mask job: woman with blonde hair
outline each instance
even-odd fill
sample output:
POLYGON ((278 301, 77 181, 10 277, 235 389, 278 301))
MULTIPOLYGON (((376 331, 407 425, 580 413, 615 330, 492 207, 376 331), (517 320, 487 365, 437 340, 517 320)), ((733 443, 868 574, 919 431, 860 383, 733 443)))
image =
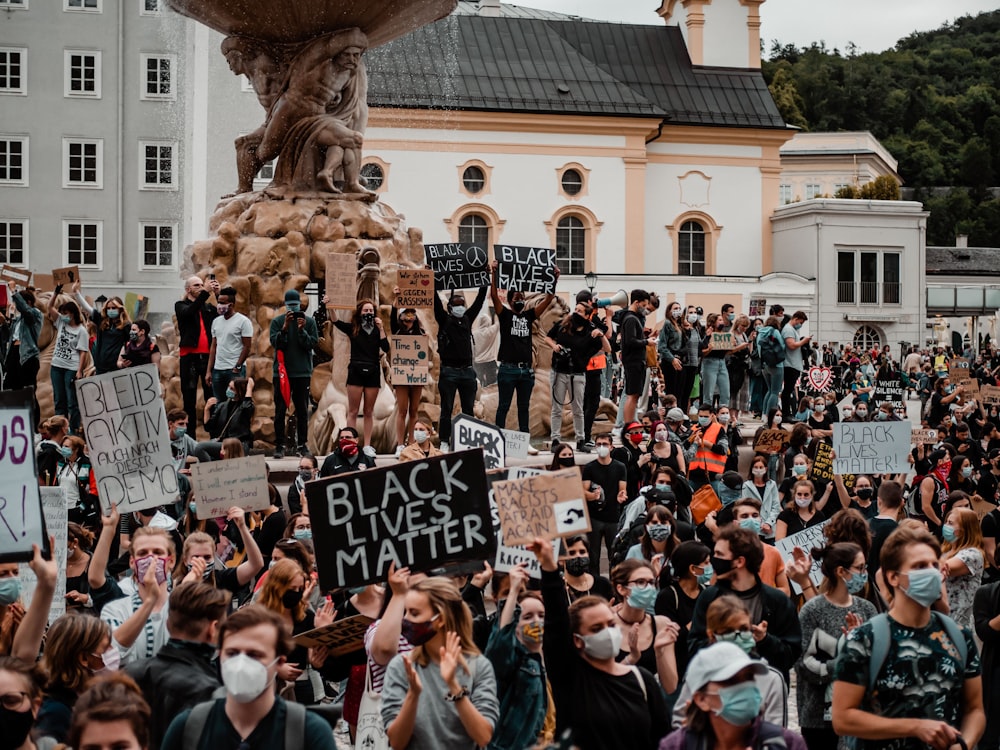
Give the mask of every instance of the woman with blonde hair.
POLYGON ((118 370, 118 354, 124 345, 128 342, 132 321, 122 299, 117 296, 107 299, 101 311, 91 306, 80 290, 80 282, 76 281, 72 288, 74 298, 87 318, 94 324, 96 335, 93 356, 96 374, 102 374, 118 370))
POLYGON ((348 397, 347 426, 356 429, 357 414, 364 399, 362 445, 368 448, 373 429, 373 419, 375 403, 381 386, 381 375, 380 358, 382 352, 388 353, 389 345, 383 323, 377 312, 376 303, 370 299, 362 299, 357 302, 350 324, 337 319, 336 309, 330 309, 329 314, 333 325, 350 339, 350 357, 346 381, 348 397))
POLYGON ((236 594, 245 588, 263 567, 263 560, 259 547, 247 528, 244 517, 244 511, 238 507, 229 509, 228 520, 236 525, 242 541, 245 558, 238 566, 230 567, 217 565, 215 540, 206 532, 195 532, 186 538, 173 573, 173 580, 178 583, 189 582, 202 582, 217 588, 236 594))
POLYGON ((492 665, 479 651, 472 638, 472 616, 455 583, 446 577, 432 577, 412 585, 406 593, 402 635, 414 648, 411 652, 395 656, 387 667, 382 695, 382 717, 391 746, 398 749, 418 750, 441 747, 470 749, 487 746, 492 737, 499 713, 495 675, 492 665))
POLYGON ((974 626, 973 617, 973 604, 975 593, 981 585, 985 562, 985 552, 980 523, 977 514, 969 508, 954 508, 945 518, 942 528, 943 552, 940 563, 953 619, 961 626, 972 630, 974 626))

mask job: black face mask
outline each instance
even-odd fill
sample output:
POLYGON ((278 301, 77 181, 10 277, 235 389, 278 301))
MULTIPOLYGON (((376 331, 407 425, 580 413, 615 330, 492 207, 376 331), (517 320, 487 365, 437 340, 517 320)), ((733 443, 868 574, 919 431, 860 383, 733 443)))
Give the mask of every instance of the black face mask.
POLYGON ((713 570, 717 575, 725 575, 731 571, 733 566, 733 561, 728 559, 723 559, 713 555, 711 558, 711 562, 713 570))
POLYGON ((573 324, 578 327, 583 325, 588 321, 585 317, 577 313, 573 313, 572 320, 573 324))
POLYGON ((284 607, 290 610, 296 607, 301 601, 303 597, 303 592, 290 589, 283 594, 281 600, 284 607))
POLYGON ((34 717, 30 709, 26 711, 13 711, 0 705, 0 732, 5 739, 4 746, 15 748, 20 747, 26 740, 34 722, 34 717))
POLYGON ((576 576, 581 576, 588 572, 590 564, 589 556, 581 556, 567 559, 565 565, 566 571, 569 575, 576 576))
POLYGON ((858 488, 856 491, 857 497, 862 500, 869 500, 873 495, 873 489, 866 487, 864 488, 858 488))
POLYGON ((574 456, 560 456, 558 460, 559 465, 565 467, 572 467, 576 465, 575 458, 574 456))
POLYGON ((524 300, 517 300, 512 303, 512 307, 514 311, 519 313, 523 311, 525 306, 524 300))

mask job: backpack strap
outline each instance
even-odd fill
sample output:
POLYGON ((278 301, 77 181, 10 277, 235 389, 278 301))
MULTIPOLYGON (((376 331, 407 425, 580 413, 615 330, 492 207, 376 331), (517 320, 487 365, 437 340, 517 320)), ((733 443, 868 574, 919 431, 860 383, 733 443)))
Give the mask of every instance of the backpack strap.
POLYGON ((306 708, 301 704, 285 700, 286 709, 284 743, 284 750, 303 750, 305 743, 306 708))
POLYGON ((763 720, 759 723, 755 746, 755 750, 762 750, 766 749, 775 750, 784 750, 788 747, 781 727, 763 720))
POLYGON ((954 644, 959 653, 963 672, 966 665, 968 654, 968 644, 961 629, 958 625, 950 616, 934 611, 932 614, 944 628, 947 632, 950 639, 954 644))
POLYGON ((891 628, 887 615, 883 613, 875 616, 869 621, 872 625, 872 647, 869 666, 868 693, 872 691, 878 676, 887 658, 891 643, 891 628))
POLYGON ((644 697, 644 701, 648 703, 648 697, 647 688, 643 677, 638 667, 633 665, 630 669, 635 676, 638 681, 644 697))
POLYGON ((184 724, 183 737, 184 747, 190 750, 195 750, 198 746, 208 718, 211 710, 215 704, 215 701, 209 701, 198 704, 192 708, 190 713, 184 724))

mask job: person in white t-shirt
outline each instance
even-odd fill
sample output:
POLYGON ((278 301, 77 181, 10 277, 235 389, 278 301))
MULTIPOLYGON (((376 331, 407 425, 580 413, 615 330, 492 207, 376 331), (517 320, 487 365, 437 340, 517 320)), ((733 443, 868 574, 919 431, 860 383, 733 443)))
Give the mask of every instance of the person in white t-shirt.
POLYGON ((211 380, 213 393, 218 402, 225 400, 227 387, 232 379, 246 377, 245 361, 249 355, 253 333, 253 326, 249 318, 235 310, 237 291, 230 286, 219 291, 217 308, 220 315, 213 321, 211 330, 212 338, 206 377, 211 380))
POLYGON ((89 334, 82 320, 80 309, 74 301, 65 299, 59 306, 49 305, 48 317, 56 331, 55 343, 51 363, 51 377, 53 392, 55 414, 69 418, 71 432, 76 432, 81 426, 81 418, 75 390, 75 380, 82 377, 89 364, 89 334))

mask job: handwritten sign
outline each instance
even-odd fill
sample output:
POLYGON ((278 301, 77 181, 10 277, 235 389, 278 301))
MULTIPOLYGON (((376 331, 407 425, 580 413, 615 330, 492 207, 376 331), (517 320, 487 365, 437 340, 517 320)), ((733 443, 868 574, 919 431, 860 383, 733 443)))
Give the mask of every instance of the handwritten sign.
POLYGON ((831 389, 833 380, 833 371, 828 367, 815 366, 808 369, 805 375, 806 383, 808 388, 815 392, 823 393, 831 389))
MULTIPOLYGON (((61 487, 40 487, 41 502, 46 528, 49 534, 55 538, 55 555, 58 568, 54 596, 49 609, 48 622, 51 623, 66 612, 66 567, 65 563, 68 540, 68 512, 65 497, 61 487)), ((30 606, 37 584, 37 579, 34 573, 26 563, 20 563, 19 568, 19 576, 21 583, 21 600, 25 607, 30 606)))
POLYGON ((711 334, 712 338, 711 342, 713 350, 729 350, 733 349, 732 332, 714 332, 711 334))
POLYGON ((556 286, 555 261, 555 249, 500 245, 494 245, 494 255, 498 262, 497 273, 497 288, 509 291, 520 291, 526 294, 531 293, 554 294, 556 286))
POLYGON ((476 449, 482 448, 484 455, 484 459, 487 469, 502 468, 506 463, 506 442, 503 430, 495 425, 474 418, 461 412, 453 420, 453 444, 457 450, 476 449))
POLYGON ((397 285, 401 291, 396 298, 396 307, 400 309, 412 308, 417 309, 432 309, 434 293, 434 272, 430 269, 406 269, 400 268, 397 272, 397 285))
POLYGON ((976 513, 979 520, 981 521, 984 517, 997 508, 995 504, 988 502, 978 495, 973 495, 971 503, 971 507, 976 513))
POLYGON ((756 435, 753 446, 755 452, 767 454, 783 450, 789 441, 790 435, 788 431, 781 429, 765 429, 756 435))
POLYGON ((833 447, 836 454, 834 474, 868 474, 905 473, 909 471, 908 459, 912 426, 909 421, 865 423, 839 422, 833 424, 833 447))
POLYGON ((892 405, 894 409, 902 414, 905 414, 905 390, 901 380, 897 373, 897 376, 886 379, 880 379, 875 382, 875 387, 871 397, 874 404, 879 405, 886 403, 892 405))
POLYGON ((496 542, 491 523, 485 469, 481 450, 460 452, 307 482, 305 488, 312 525, 317 565, 322 589, 353 587, 386 580, 390 564, 424 571, 450 561, 489 560, 495 557, 496 542))
POLYGON ((911 431, 911 443, 914 445, 931 445, 936 444, 939 440, 938 431, 934 429, 913 428, 911 431))
POLYGON ((980 388, 980 393, 982 401, 985 405, 1000 405, 1000 387, 987 385, 982 385, 980 388))
POLYGON ((971 373, 969 361, 964 358, 953 358, 948 363, 948 374, 949 378, 957 383, 966 381, 971 378, 971 373))
POLYGON ((149 364, 94 376, 76 381, 76 392, 101 504, 106 513, 114 503, 122 514, 172 503, 177 500, 178 488, 157 365, 149 364))
POLYGON ((32 277, 32 285, 36 291, 55 291, 55 283, 51 274, 39 273, 34 273, 32 277))
MULTIPOLYGON (((497 541, 497 552, 493 567, 496 572, 507 572, 516 565, 524 563, 529 577, 536 579, 541 579, 541 568, 536 556, 523 545, 509 545, 504 543, 498 508, 494 497, 493 486, 498 482, 543 474, 544 470, 527 467, 512 467, 508 469, 495 470, 488 472, 488 478, 490 482, 490 505, 492 522, 497 541)), ((557 556, 561 540, 557 538, 552 541, 554 551, 557 556)))
POLYGON ((505 541, 512 545, 528 545, 537 537, 550 539, 589 532, 591 525, 584 497, 579 468, 573 467, 540 475, 494 483, 493 490, 505 541))
POLYGON ((252 456, 215 461, 195 463, 191 465, 191 484, 197 506, 196 514, 198 519, 225 517, 230 507, 237 506, 249 511, 266 509, 270 503, 265 455, 252 456))
POLYGON ((978 379, 973 377, 961 382, 962 390, 962 394, 961 394, 963 403, 968 403, 969 400, 981 398, 981 387, 978 379))
POLYGON ((430 355, 429 340, 427 336, 389 336, 390 350, 389 360, 390 378, 393 385, 427 385, 429 378, 430 355))
POLYGON ((0 433, 4 437, 0 446, 0 468, 3 478, 0 488, 0 562, 14 562, 31 560, 33 543, 47 548, 37 474, 36 473, 31 410, 26 399, 31 399, 29 390, 6 393, 0 405, 0 433))
POLYGON ((763 318, 766 314, 766 298, 758 297, 750 298, 749 309, 749 318, 763 318))
POLYGON ((834 475, 833 469, 832 448, 828 443, 824 442, 818 443, 816 453, 809 473, 810 479, 829 481, 833 479, 834 475))
POLYGON ((16 268, 5 263, 0 270, 0 280, 14 283, 18 286, 23 288, 28 286, 32 277, 32 272, 26 269, 16 268))
POLYGON ((53 280, 55 285, 62 285, 67 288, 80 279, 78 266, 71 266, 69 267, 53 269, 52 274, 53 280))
POLYGON ((502 432, 504 436, 506 458, 527 459, 528 455, 528 451, 531 445, 530 441, 531 435, 529 433, 512 430, 503 429, 502 432))
MULTIPOLYGON (((807 555, 811 562, 811 568, 809 574, 810 579, 817 588, 823 583, 823 576, 819 561, 813 559, 810 553, 812 549, 826 545, 827 541, 823 533, 823 529, 830 520, 821 523, 789 536, 775 542, 775 546, 781 553, 786 562, 790 560, 796 547, 801 548, 807 555)), ((789 578, 793 592, 797 595, 801 593, 801 587, 789 578)))
POLYGON ((427 264, 434 272, 437 290, 453 290, 479 288, 489 286, 491 281, 488 266, 488 252, 484 246, 467 243, 450 243, 446 244, 424 245, 427 264))
POLYGON ((296 644, 307 648, 326 647, 329 651, 329 655, 337 657, 360 650, 364 645, 364 636, 373 619, 362 614, 336 621, 329 625, 301 633, 293 638, 296 644))
POLYGON ((357 301, 357 289, 358 263, 354 253, 331 253, 327 256, 326 275, 326 283, 327 307, 338 309, 355 309, 357 301))

